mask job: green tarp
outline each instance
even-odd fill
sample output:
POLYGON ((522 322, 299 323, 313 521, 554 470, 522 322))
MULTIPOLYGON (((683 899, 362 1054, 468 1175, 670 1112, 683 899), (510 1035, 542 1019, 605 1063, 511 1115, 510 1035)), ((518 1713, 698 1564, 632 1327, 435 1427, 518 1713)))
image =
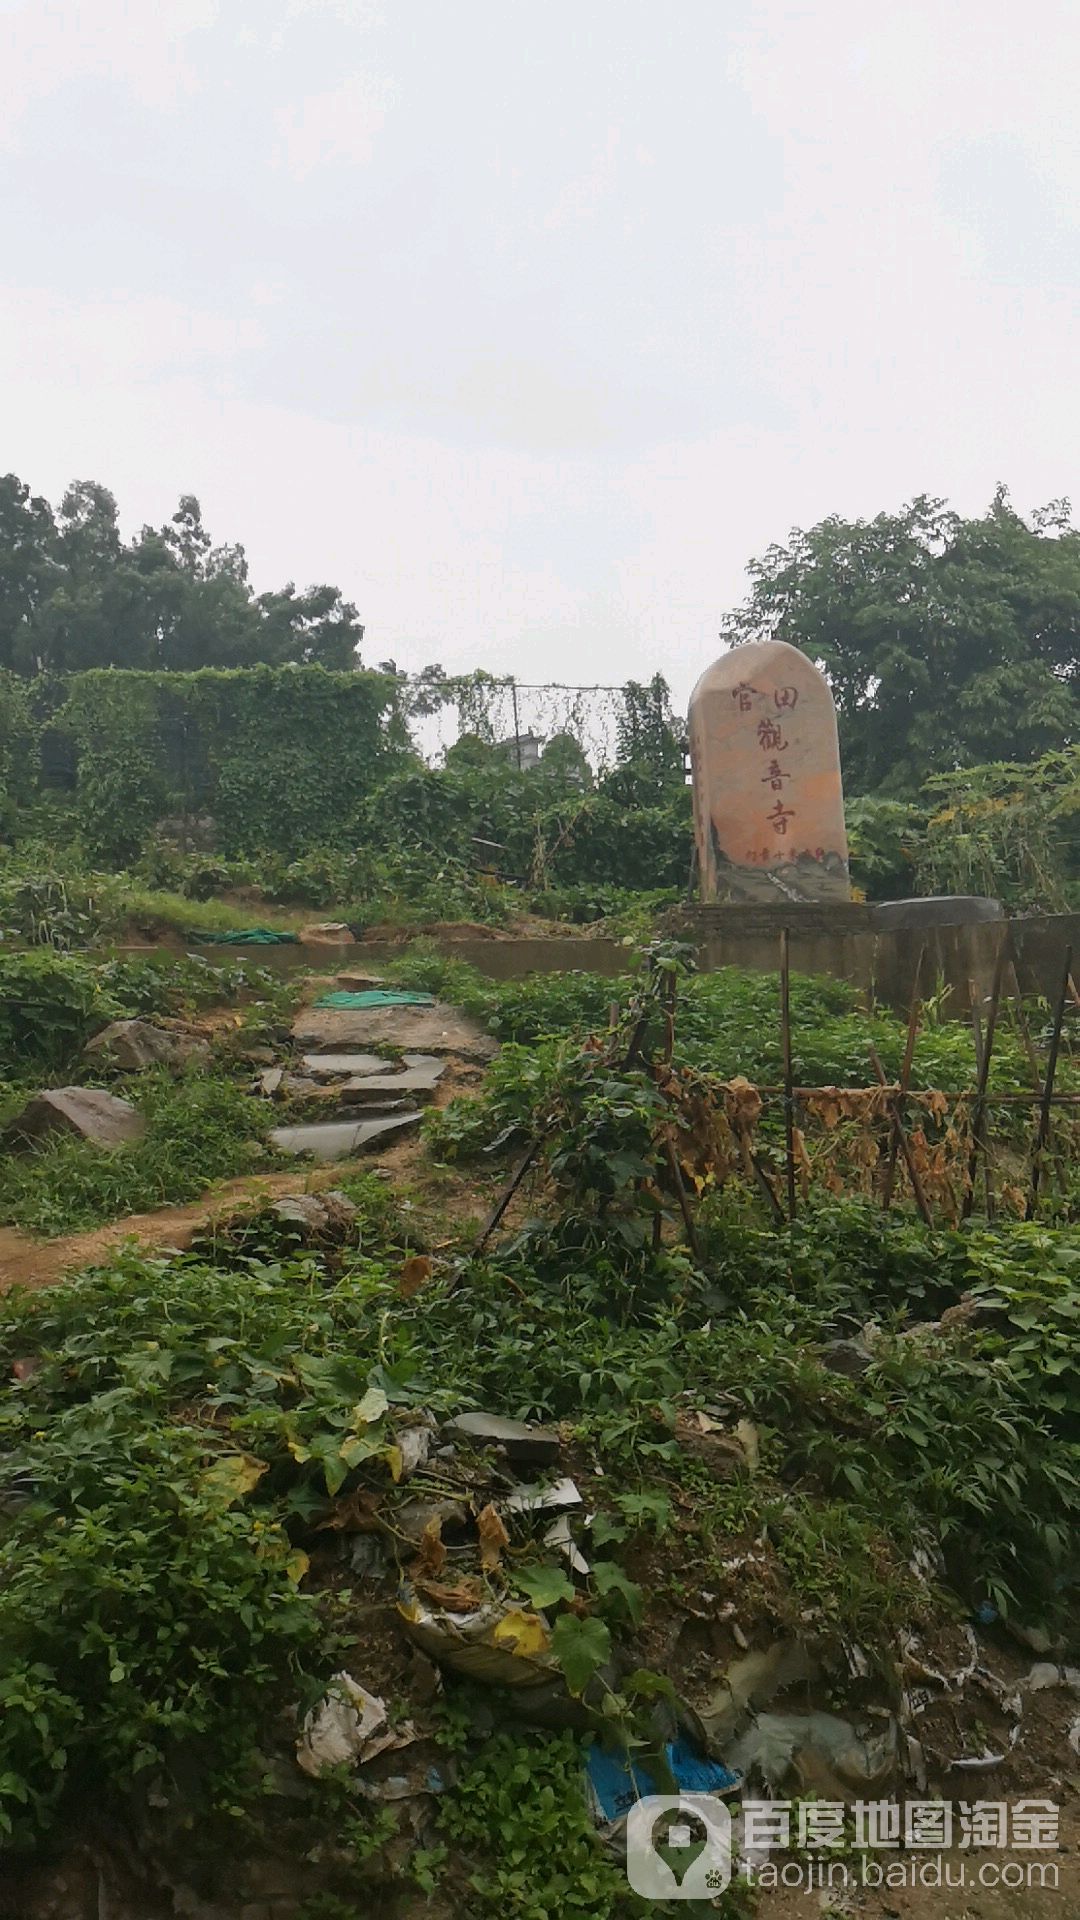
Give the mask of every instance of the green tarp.
POLYGON ((257 927, 245 930, 209 932, 200 930, 189 931, 185 937, 193 943, 221 945, 254 945, 299 944, 299 936, 292 932, 262 927, 257 927))
POLYGON ((394 1006, 419 1005, 431 1005, 435 1003, 435 996, 427 993, 384 989, 370 989, 362 991, 335 990, 321 995, 313 1003, 315 1007, 347 1010, 394 1006))

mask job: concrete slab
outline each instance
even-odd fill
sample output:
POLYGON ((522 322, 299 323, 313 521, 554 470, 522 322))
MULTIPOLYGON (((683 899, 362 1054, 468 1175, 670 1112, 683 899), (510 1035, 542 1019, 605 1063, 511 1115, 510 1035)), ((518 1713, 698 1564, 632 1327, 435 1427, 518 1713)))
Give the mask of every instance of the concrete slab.
POLYGON ((376 1098, 383 1094, 410 1093, 432 1093, 445 1070, 445 1062, 433 1061, 429 1066, 407 1068, 400 1072, 358 1076, 344 1082, 338 1090, 343 1100, 349 1104, 376 1098))
POLYGON ((312 1077, 319 1079, 380 1073, 387 1068, 388 1062, 378 1055, 355 1052, 339 1052, 322 1054, 308 1054, 303 1057, 301 1065, 312 1077))
POLYGON ((324 1162, 341 1159, 357 1152, 371 1141, 419 1123, 422 1117, 418 1110, 401 1115, 374 1117, 360 1121, 347 1121, 294 1126, 274 1129, 269 1136, 271 1144, 281 1152, 297 1155, 307 1155, 324 1162))

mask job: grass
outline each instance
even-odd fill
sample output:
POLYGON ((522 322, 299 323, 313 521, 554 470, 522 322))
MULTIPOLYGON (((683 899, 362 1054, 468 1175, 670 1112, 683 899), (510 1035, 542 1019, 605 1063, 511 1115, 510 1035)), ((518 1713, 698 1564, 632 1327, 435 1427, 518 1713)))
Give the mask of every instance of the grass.
POLYGON ((311 917, 310 913, 268 905, 264 902, 235 904, 219 899, 202 900, 167 891, 134 885, 126 878, 109 877, 101 891, 101 934, 114 936, 133 927, 149 937, 166 932, 190 938, 208 934, 243 931, 262 926, 282 931, 297 932, 311 917))
POLYGON ((270 1122, 266 1104, 249 1097, 224 1075, 196 1074, 175 1081, 163 1072, 147 1071, 130 1090, 148 1125, 142 1142, 107 1152, 73 1136, 54 1135, 34 1150, 6 1155, 0 1163, 0 1221, 46 1237, 81 1232, 124 1216, 196 1199, 216 1182, 251 1171, 270 1160, 264 1139, 270 1122))

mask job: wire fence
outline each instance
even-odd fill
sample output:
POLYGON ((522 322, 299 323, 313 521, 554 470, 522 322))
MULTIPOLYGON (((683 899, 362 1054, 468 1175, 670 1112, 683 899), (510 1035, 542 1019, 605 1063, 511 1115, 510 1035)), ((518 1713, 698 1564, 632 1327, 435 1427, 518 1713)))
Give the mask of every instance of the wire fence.
POLYGON ((636 735, 673 726, 666 685, 657 679, 648 686, 525 682, 512 676, 497 677, 477 674, 457 679, 402 675, 402 702, 416 746, 431 764, 441 764, 452 747, 466 738, 503 749, 510 764, 528 771, 550 754, 556 759, 576 749, 594 773, 602 774, 628 755, 636 735))

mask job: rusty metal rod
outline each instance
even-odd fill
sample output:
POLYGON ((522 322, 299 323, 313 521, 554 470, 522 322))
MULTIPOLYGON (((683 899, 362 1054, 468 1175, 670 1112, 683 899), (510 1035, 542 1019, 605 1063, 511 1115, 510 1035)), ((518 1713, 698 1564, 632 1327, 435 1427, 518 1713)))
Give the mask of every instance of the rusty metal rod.
MULTIPOLYGON (((1032 1091, 987 1092, 985 1106, 1016 1105, 1040 1106, 1043 1096, 1041 1081, 1040 1087, 1032 1091)), ((869 1087, 842 1087, 834 1086, 806 1087, 798 1086, 793 1089, 796 1101, 807 1101, 823 1095, 874 1091, 869 1087)), ((903 1097, 905 1101, 918 1100, 920 1093, 939 1093, 948 1101, 974 1100, 976 1089, 910 1089, 903 1097)), ((1052 1105, 1080 1105, 1080 1092, 1053 1093, 1052 1105)), ((763 1100, 780 1098, 784 1092, 782 1085, 755 1086, 756 1091, 763 1100)), ((898 1081, 886 1084, 899 1095, 900 1090, 898 1081)))

